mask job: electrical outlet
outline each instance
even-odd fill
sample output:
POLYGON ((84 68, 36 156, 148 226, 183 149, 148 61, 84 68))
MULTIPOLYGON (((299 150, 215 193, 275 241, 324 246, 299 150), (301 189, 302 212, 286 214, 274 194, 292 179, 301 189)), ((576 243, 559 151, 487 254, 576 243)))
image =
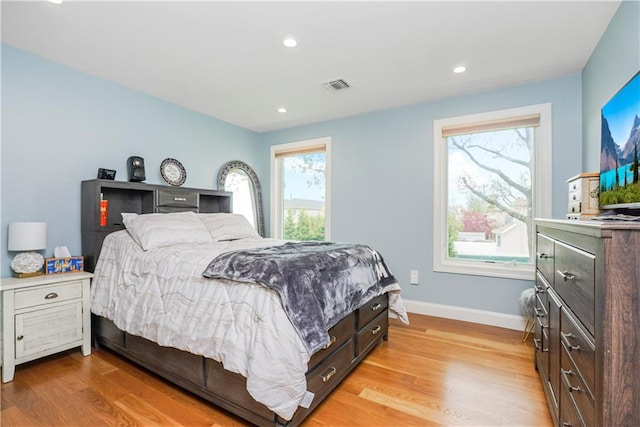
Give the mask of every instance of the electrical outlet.
POLYGON ((418 285, 419 281, 418 280, 418 270, 411 270, 410 273, 410 284, 414 285, 418 285))

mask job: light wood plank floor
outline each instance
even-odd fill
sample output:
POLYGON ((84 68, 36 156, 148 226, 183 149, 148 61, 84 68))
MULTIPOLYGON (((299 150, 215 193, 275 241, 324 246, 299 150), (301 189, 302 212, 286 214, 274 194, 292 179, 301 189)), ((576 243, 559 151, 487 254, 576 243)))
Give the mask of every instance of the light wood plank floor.
MULTIPOLYGON (((410 327, 392 321, 389 341, 382 344, 359 366, 305 422, 307 426, 552 426, 539 379, 533 365, 533 348, 531 342, 521 343, 521 332, 412 314, 410 327)), ((16 367, 15 380, 1 386, 1 426, 129 426, 166 425, 199 426, 246 426, 242 420, 199 399, 134 366, 106 350, 95 349, 91 356, 83 357, 76 349, 16 367)))

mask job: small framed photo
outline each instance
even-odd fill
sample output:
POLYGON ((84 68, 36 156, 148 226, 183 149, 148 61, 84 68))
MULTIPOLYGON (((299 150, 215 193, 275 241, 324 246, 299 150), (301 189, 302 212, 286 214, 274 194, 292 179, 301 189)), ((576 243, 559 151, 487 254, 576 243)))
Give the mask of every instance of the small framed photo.
POLYGON ((84 267, 84 256, 71 256, 73 257, 59 258, 49 258, 45 259, 45 274, 58 274, 78 272, 83 271, 84 267))

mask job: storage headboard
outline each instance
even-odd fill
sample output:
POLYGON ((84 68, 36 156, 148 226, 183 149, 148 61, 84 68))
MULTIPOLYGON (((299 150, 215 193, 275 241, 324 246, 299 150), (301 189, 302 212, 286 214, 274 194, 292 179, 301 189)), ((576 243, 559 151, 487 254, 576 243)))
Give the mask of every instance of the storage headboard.
POLYGON ((104 238, 110 233, 124 229, 121 213, 162 213, 188 211, 207 213, 232 212, 232 193, 223 191, 165 186, 141 183, 96 179, 82 182, 81 193, 81 218, 82 252, 85 264, 85 270, 93 272, 104 238), (102 199, 108 201, 106 226, 100 226, 100 203, 102 199))

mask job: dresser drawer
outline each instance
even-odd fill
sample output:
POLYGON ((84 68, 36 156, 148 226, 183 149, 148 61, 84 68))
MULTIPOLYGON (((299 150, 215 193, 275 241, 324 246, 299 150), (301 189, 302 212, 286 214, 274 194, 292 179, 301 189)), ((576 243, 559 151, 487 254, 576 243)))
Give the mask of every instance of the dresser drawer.
POLYGON ((560 404, 562 408, 559 421, 559 426, 566 427, 587 427, 587 425, 579 414, 579 411, 568 390, 566 385, 563 382, 560 393, 560 404))
POLYGON ((546 310, 548 306, 548 294, 547 289, 549 286, 546 281, 543 277, 540 272, 536 272, 536 281, 534 285, 534 290, 537 298, 541 304, 546 310))
POLYGON ((538 359, 538 367, 541 376, 545 382, 549 380, 549 371, 550 367, 549 354, 549 337, 547 328, 541 328, 541 337, 539 344, 538 342, 535 343, 536 347, 536 352, 538 359))
POLYGON ((538 233, 536 238, 537 242, 536 251, 536 267, 551 286, 554 286, 554 241, 543 234, 538 233))
POLYGON ((539 298, 536 298, 536 304, 534 310, 534 314, 536 322, 539 326, 540 330, 548 328, 549 320, 548 305, 543 305, 539 298))
POLYGON ((378 338, 387 333, 388 327, 388 312, 386 309, 381 313, 357 333, 357 354, 360 355, 378 338))
POLYGON ((358 309, 358 328, 362 328, 363 326, 368 324, 371 320, 388 307, 388 294, 383 294, 368 301, 365 305, 358 309))
POLYGON ((595 345, 572 315, 563 307, 561 310, 561 316, 560 337, 563 348, 583 378, 592 395, 595 390, 595 345))
POLYGON ((198 208, 198 192, 179 192, 179 193, 166 190, 157 190, 157 200, 156 207, 183 207, 198 208))
POLYGON ((329 390, 333 388, 345 375, 353 359, 354 351, 354 344, 353 340, 348 340, 340 349, 330 356, 311 372, 307 374, 307 389, 317 396, 323 396, 327 394, 329 390))
POLYGON ((567 306, 574 312, 577 317, 585 326, 590 333, 594 336, 594 329, 595 305, 594 301, 595 281, 595 256, 589 253, 557 241, 555 248, 555 267, 556 271, 555 284, 555 288, 557 292, 564 300, 567 306))
POLYGON ((591 426, 595 425, 595 400, 589 389, 586 386, 584 379, 576 369, 564 348, 561 353, 561 367, 560 371, 562 387, 561 408, 562 414, 566 410, 565 406, 571 406, 571 411, 575 411, 584 425, 591 426))
POLYGON ((342 320, 328 331, 330 339, 329 343, 322 349, 313 354, 308 364, 309 370, 311 370, 320 362, 353 336, 355 328, 355 312, 342 320))
POLYGON ((52 304, 58 302, 80 298, 82 297, 82 281, 77 281, 58 285, 45 286, 16 291, 14 295, 14 306, 15 310, 35 306, 46 304, 52 304))

